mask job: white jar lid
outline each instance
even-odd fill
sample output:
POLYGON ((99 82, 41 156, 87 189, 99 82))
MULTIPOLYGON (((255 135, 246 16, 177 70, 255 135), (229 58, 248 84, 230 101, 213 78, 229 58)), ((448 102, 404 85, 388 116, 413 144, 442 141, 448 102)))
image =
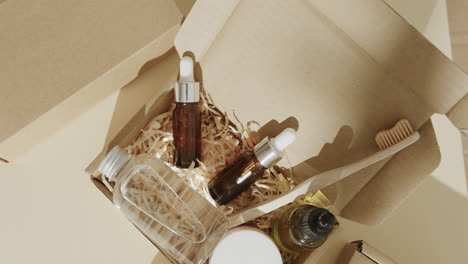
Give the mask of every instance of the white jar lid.
POLYGON ((262 263, 275 264, 283 264, 279 250, 272 239, 262 231, 254 228, 245 227, 241 227, 229 231, 223 239, 219 243, 214 250, 209 263, 212 264, 258 264, 262 263))

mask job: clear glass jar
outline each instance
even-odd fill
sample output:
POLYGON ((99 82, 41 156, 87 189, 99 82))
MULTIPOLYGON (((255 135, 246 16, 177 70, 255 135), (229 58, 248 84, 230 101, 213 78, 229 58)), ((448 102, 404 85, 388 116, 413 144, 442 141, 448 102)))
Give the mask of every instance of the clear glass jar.
POLYGON ((149 238, 180 263, 189 264, 200 264, 205 262, 227 230, 229 226, 228 220, 221 211, 212 205, 165 164, 148 154, 142 155, 134 159, 117 145, 106 155, 98 170, 112 182, 115 182, 113 197, 114 204, 149 238))

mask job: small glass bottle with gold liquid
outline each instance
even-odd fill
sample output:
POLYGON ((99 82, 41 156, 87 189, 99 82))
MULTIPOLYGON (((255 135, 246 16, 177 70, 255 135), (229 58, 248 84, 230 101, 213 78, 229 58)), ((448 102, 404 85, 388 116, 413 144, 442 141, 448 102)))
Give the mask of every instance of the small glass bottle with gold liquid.
POLYGON ((282 251, 290 253, 298 253, 312 250, 322 245, 335 226, 336 222, 335 216, 327 210, 310 204, 303 204, 295 203, 295 205, 288 209, 274 222, 272 236, 277 245, 282 251))

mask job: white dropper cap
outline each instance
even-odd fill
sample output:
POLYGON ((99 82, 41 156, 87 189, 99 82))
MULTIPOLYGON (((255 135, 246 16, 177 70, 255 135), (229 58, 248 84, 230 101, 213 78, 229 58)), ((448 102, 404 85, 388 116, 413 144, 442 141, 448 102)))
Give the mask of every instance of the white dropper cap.
POLYGON ((282 152, 286 149, 286 147, 293 143, 296 139, 296 134, 295 129, 287 128, 274 138, 271 139, 265 138, 257 144, 254 148, 254 152, 259 162, 263 167, 268 168, 274 165, 281 160, 282 156, 282 152))
POLYGON ((192 58, 187 56, 183 56, 180 62, 180 77, 179 81, 182 82, 195 82, 194 77, 194 64, 192 58))
POLYGON ((178 81, 175 86, 175 101, 179 103, 194 103, 199 102, 199 83, 195 81, 194 76, 194 63, 191 57, 185 56, 181 60, 179 65, 180 69, 180 76, 178 81))
POLYGON ((284 130, 278 135, 274 138, 273 137, 270 141, 271 146, 279 153, 285 150, 287 146, 288 146, 293 143, 296 139, 296 132, 293 128, 287 128, 284 130))

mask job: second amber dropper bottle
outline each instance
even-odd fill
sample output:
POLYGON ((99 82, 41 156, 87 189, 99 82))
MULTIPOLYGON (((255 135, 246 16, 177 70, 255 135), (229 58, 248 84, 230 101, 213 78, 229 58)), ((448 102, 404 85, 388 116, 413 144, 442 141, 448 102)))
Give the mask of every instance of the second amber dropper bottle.
POLYGON ((179 80, 175 86, 175 97, 176 107, 173 113, 173 126, 174 148, 174 164, 178 167, 189 168, 193 163, 195 167, 198 166, 198 160, 201 160, 201 117, 199 105, 200 96, 199 95, 199 82, 195 82, 194 77, 194 64, 192 59, 185 55, 180 62, 180 75, 179 80))
POLYGON ((273 139, 265 138, 254 147, 253 151, 249 151, 244 153, 232 163, 228 166, 209 182, 209 191, 212 198, 220 205, 225 205, 235 198, 241 193, 247 190, 253 183, 264 175, 264 171, 270 168, 282 159, 282 152, 292 143, 296 140, 296 131, 288 127, 273 139))

